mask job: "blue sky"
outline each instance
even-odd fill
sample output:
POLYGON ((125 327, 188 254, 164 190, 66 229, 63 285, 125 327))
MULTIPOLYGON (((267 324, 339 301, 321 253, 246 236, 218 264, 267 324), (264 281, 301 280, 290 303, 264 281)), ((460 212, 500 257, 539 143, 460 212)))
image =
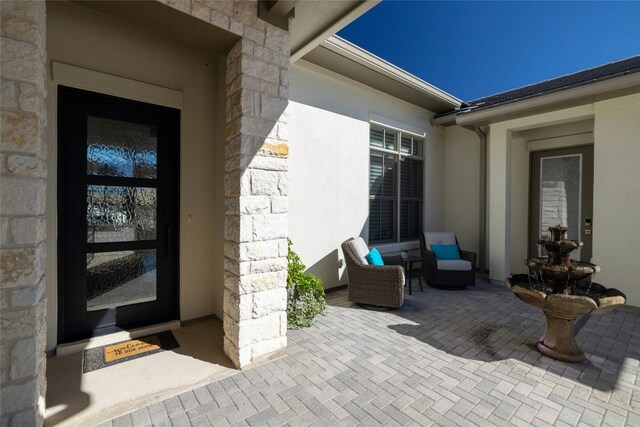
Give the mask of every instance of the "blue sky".
POLYGON ((640 54, 640 1, 618 2, 563 2, 409 1, 385 0, 337 34, 342 37, 444 90, 464 100, 470 100, 640 54))

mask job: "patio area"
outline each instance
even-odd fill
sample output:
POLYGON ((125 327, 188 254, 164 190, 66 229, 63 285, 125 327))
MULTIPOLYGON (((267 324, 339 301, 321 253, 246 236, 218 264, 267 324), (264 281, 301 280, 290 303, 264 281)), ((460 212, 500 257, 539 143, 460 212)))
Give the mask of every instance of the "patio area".
POLYGON ((415 282, 413 296, 408 296, 402 309, 394 311, 369 311, 348 302, 346 289, 327 294, 327 310, 311 328, 289 331, 288 353, 284 357, 146 407, 103 424, 107 426, 188 425, 378 425, 498 425, 611 426, 640 425, 640 309, 627 308, 579 322, 577 340, 587 355, 587 361, 578 365, 551 360, 532 348, 535 341, 544 331, 543 313, 520 301, 502 286, 480 279, 476 286, 462 291, 437 290, 427 287, 421 293, 415 282))

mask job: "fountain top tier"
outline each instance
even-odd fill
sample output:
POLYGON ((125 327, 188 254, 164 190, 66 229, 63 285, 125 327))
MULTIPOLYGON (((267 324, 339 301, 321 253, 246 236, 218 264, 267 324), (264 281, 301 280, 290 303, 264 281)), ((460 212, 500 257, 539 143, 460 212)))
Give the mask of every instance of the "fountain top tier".
POLYGON ((583 242, 576 240, 567 240, 566 237, 567 228, 559 225, 548 228, 552 236, 551 238, 538 240, 537 243, 545 248, 549 253, 549 262, 552 264, 570 266, 570 253, 575 250, 583 246, 583 242))
POLYGON ((587 262, 573 261, 570 258, 570 253, 575 250, 583 246, 583 242, 576 240, 570 240, 566 239, 567 228, 559 225, 554 227, 550 227, 551 237, 546 239, 540 239, 537 243, 546 249, 549 254, 549 258, 531 258, 526 260, 525 264, 529 269, 529 271, 545 285, 545 288, 551 288, 553 293, 570 293, 570 288, 582 281, 589 280, 592 275, 600 271, 599 266, 587 262))

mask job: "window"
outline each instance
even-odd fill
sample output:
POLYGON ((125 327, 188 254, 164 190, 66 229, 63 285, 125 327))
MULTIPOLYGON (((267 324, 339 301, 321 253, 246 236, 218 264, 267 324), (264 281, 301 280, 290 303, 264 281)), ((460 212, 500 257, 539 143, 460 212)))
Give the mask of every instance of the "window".
POLYGON ((394 131, 379 127, 372 127, 370 131, 370 198, 369 221, 369 243, 399 242, 418 239, 421 231, 422 219, 423 167, 423 148, 424 140, 402 132, 394 131))

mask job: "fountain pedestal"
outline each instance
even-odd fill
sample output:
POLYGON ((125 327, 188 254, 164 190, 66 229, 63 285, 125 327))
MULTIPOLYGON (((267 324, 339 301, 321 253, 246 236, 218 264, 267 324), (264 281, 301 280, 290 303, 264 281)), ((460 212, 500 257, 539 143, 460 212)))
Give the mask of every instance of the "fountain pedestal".
POLYGON ((545 355, 554 359, 560 360, 573 363, 580 362, 585 359, 585 355, 577 343, 574 336, 574 330, 576 319, 563 319, 555 317, 545 312, 547 322, 544 335, 538 342, 536 346, 539 351, 545 355))
POLYGON ((547 322, 544 335, 538 343, 537 348, 544 354, 552 358, 568 362, 579 362, 585 359, 584 353, 576 342, 574 331, 576 320, 579 316, 588 315, 598 309, 598 306, 593 299, 583 296, 560 294, 551 294, 546 297, 545 303, 543 308, 547 322))

